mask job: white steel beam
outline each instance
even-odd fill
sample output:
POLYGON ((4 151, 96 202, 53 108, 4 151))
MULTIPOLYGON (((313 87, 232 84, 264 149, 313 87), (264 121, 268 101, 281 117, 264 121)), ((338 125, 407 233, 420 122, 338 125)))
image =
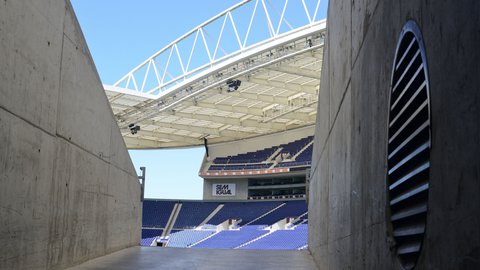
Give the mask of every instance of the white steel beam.
POLYGON ((167 148, 174 147, 181 147, 195 145, 199 145, 203 144, 203 140, 199 140, 194 144, 182 141, 175 141, 165 142, 138 137, 130 137, 124 136, 124 139, 126 144, 129 149, 146 149, 144 148, 151 149, 167 148))
MULTIPOLYGON (((195 114, 180 112, 175 112, 174 115, 187 118, 210 121, 227 125, 229 124, 234 126, 243 127, 251 127, 264 130, 268 130, 269 132, 284 131, 288 128, 286 124, 274 122, 270 122, 266 123, 248 118, 243 120, 238 118, 214 116, 216 115, 195 114)), ((258 133, 258 135, 265 134, 263 133, 258 133)))
POLYGON ((302 77, 306 77, 319 80, 320 78, 320 73, 312 70, 304 69, 290 66, 286 65, 283 65, 279 64, 281 65, 276 65, 267 67, 266 69, 269 70, 286 73, 288 74, 295 75, 302 77))
POLYGON ((317 95, 318 93, 317 92, 318 86, 307 85, 303 85, 294 83, 288 83, 279 81, 269 80, 252 77, 251 76, 248 80, 253 83, 255 83, 261 85, 279 88, 294 91, 296 92, 301 91, 306 93, 313 94, 317 95))
POLYGON ((202 137, 196 137, 180 135, 175 134, 171 133, 164 133, 157 131, 152 131, 142 130, 138 131, 138 133, 134 135, 128 135, 130 134, 130 130, 126 129, 121 129, 121 131, 123 135, 127 135, 127 137, 132 137, 130 136, 137 137, 142 138, 142 136, 154 137, 156 138, 174 141, 179 141, 186 142, 190 144, 197 144, 202 137))
POLYGON ((225 137, 233 139, 240 139, 250 135, 255 135, 254 133, 250 132, 238 131, 234 131, 226 129, 220 129, 223 127, 217 128, 213 128, 205 126, 199 126, 179 124, 174 122, 166 122, 156 121, 151 124, 160 126, 163 128, 169 128, 179 130, 189 131, 202 134, 206 134, 218 136, 225 137))

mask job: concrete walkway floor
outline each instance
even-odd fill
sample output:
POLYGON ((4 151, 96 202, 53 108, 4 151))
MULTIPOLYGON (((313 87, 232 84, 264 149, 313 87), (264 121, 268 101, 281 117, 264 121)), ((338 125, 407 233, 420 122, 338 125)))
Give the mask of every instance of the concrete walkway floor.
POLYGON ((292 269, 313 270, 317 269, 312 257, 307 250, 298 251, 270 250, 249 250, 195 249, 173 248, 147 247, 132 247, 87 262, 69 269, 70 270, 89 270, 112 269, 118 270, 165 269, 179 270, 184 269, 195 270, 199 269, 226 270, 287 269, 292 269))

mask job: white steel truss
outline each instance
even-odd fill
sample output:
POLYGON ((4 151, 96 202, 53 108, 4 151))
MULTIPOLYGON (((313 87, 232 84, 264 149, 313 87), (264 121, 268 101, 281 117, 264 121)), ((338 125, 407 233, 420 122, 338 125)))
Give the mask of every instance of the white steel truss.
POLYGON ((212 143, 235 140, 314 124, 326 26, 326 21, 317 19, 322 0, 285 0, 280 4, 272 0, 245 0, 219 14, 175 40, 150 57, 113 84, 104 86, 124 137, 135 138, 126 140, 128 148, 153 148, 200 145, 206 136, 212 143), (169 123, 170 131, 162 131, 162 121, 155 121, 159 116, 172 114, 174 112, 183 113, 200 120, 211 114, 215 117, 249 120, 245 121, 231 121, 239 125, 221 125, 218 129, 198 126, 187 128, 185 124, 169 123), (230 92, 227 85, 230 80, 241 80, 241 86, 238 91, 230 92), (130 134, 128 127, 131 123, 142 126, 142 130, 135 134, 130 134), (141 132, 147 124, 152 128, 147 132, 141 132), (169 132, 170 136, 162 136, 169 132), (142 145, 142 137, 146 143, 142 145))

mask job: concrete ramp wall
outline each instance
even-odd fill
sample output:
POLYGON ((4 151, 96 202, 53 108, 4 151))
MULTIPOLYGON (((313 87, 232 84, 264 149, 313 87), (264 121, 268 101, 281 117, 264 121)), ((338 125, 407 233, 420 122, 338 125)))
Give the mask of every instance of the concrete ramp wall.
POLYGON ((417 249, 399 249, 392 236, 387 181, 387 152, 390 85, 397 42, 403 27, 410 20, 415 21, 423 36, 430 86, 431 140, 428 203, 425 234, 415 269, 480 269, 480 105, 480 31, 480 1, 391 1, 369 0, 358 1, 329 0, 328 29, 319 98, 312 167, 309 203, 309 248, 320 269, 410 269, 411 265, 403 268, 396 253, 412 254, 417 249))
POLYGON ((141 223, 140 187, 128 153, 115 121, 81 30, 69 2, 64 0, 6 0, 0 2, 0 269, 61 269, 139 243, 141 223))

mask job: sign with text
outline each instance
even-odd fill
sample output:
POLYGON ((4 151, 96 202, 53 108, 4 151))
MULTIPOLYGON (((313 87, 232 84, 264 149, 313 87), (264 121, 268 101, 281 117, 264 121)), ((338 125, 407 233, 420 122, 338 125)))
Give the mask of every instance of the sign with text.
POLYGON ((221 183, 217 184, 212 184, 212 195, 215 196, 235 196, 235 192, 236 184, 230 183, 221 183))

